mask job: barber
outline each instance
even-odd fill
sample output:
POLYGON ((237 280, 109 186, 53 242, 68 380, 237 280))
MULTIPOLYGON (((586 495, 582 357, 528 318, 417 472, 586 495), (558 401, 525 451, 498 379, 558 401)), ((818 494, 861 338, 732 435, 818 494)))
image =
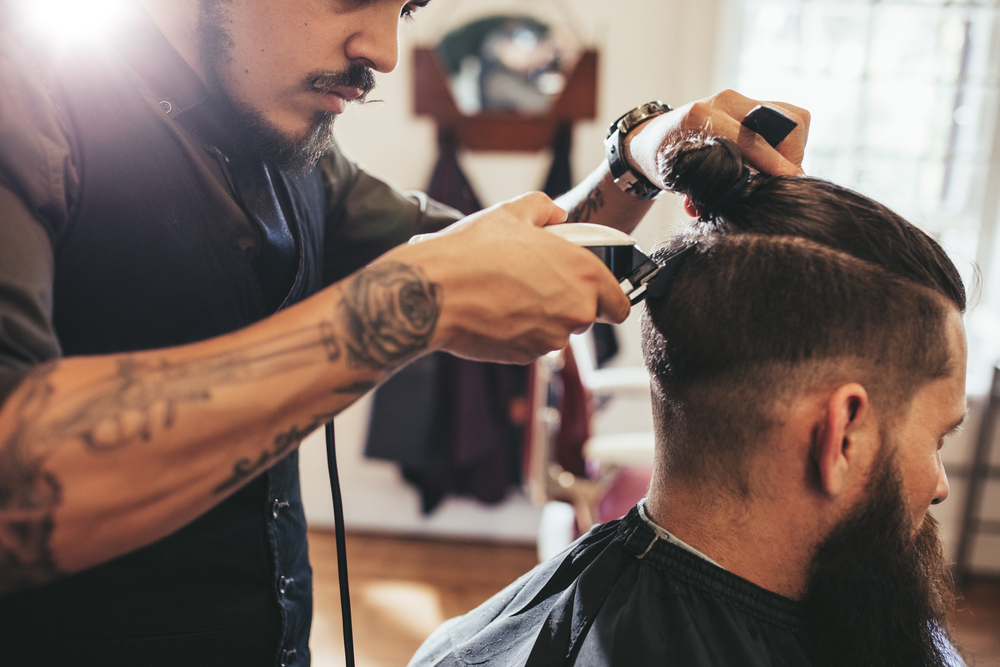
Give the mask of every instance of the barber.
POLYGON ((705 127, 739 142, 752 165, 769 173, 799 173, 809 115, 789 105, 779 105, 799 126, 775 150, 738 123, 758 102, 729 91, 673 110, 649 104, 626 116, 610 142, 617 181, 606 161, 575 189, 555 202, 536 192, 467 217, 423 244, 404 244, 413 235, 439 229, 459 216, 419 195, 400 193, 344 158, 332 141, 333 119, 374 87, 373 72, 390 72, 398 62, 397 24, 428 2, 364 1, 142 0, 104 42, 67 50, 23 30, 9 2, 0 24, 0 435, 0 663, 54 665, 307 665, 312 590, 295 450, 302 439, 407 362, 434 349, 483 360, 524 363, 564 344, 596 319, 620 323, 630 306, 613 277, 593 255, 540 229, 570 219, 634 229, 658 191, 657 152, 682 130, 705 127))

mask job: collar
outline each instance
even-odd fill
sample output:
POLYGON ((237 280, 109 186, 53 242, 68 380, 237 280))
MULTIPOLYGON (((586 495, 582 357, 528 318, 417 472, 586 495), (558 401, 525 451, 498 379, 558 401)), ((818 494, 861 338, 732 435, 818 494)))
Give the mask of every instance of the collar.
POLYGON ((198 76, 169 42, 143 8, 136 6, 111 37, 112 45, 135 72, 171 118, 175 118, 210 99, 209 92, 198 76))
POLYGON ((644 498, 638 503, 637 508, 640 517, 654 532, 656 537, 646 550, 647 553, 657 538, 665 541, 686 550, 691 553, 720 568, 723 567, 703 553, 673 535, 650 519, 645 511, 646 499, 644 498))
POLYGON ((224 152, 232 150, 232 120, 222 105, 215 101, 212 94, 196 73, 173 47, 143 8, 135 6, 111 38, 111 45, 131 68, 151 99, 159 105, 170 119, 180 122, 204 145, 221 148, 224 152))

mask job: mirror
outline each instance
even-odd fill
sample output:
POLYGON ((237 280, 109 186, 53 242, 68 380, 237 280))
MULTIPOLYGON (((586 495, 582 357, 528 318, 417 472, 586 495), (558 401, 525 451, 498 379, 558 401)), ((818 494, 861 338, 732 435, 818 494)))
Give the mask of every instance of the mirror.
POLYGON ((563 91, 580 55, 580 47, 569 31, 551 26, 531 17, 497 15, 480 19, 449 32, 438 45, 437 54, 446 70, 453 98, 461 113, 470 116, 482 113, 512 113, 524 115, 545 115, 563 91))

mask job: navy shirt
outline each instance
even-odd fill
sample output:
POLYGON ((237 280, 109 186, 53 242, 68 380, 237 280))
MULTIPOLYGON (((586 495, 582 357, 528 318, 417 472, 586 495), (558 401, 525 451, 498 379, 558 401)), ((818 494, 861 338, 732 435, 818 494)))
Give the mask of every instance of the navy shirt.
MULTIPOLYGON (((274 172, 264 182, 268 192, 248 192, 280 203, 278 217, 295 239, 291 280, 277 285, 284 299, 267 300, 269 281, 284 279, 255 265, 267 237, 234 174, 240 148, 227 141, 230 125, 198 78, 144 14, 140 10, 108 40, 70 53, 57 53, 23 35, 4 34, 0 42, 0 288, 0 402, 37 365, 64 354, 105 354, 184 344, 232 331, 269 315, 282 300, 287 306, 361 267, 415 233, 437 229, 457 216, 419 195, 404 195, 365 173, 334 149, 315 171, 299 176, 274 172)), ((140 665, 207 666, 307 665, 312 593, 296 455, 292 454, 203 516, 161 541, 53 584, 0 597, 0 664, 121 667, 140 665)))

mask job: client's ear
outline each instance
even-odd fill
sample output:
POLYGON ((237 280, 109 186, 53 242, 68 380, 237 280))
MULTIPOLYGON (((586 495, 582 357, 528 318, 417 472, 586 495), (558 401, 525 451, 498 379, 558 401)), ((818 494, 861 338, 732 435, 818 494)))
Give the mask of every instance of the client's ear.
POLYGON ((683 204, 685 211, 688 215, 694 218, 697 218, 701 216, 701 213, 689 196, 685 196, 683 204))
POLYGON ((823 492, 830 496, 838 496, 847 488, 851 480, 863 472, 867 453, 872 441, 872 417, 869 397, 864 387, 856 382, 838 386, 829 398, 813 443, 813 457, 816 463, 819 481, 823 492))

